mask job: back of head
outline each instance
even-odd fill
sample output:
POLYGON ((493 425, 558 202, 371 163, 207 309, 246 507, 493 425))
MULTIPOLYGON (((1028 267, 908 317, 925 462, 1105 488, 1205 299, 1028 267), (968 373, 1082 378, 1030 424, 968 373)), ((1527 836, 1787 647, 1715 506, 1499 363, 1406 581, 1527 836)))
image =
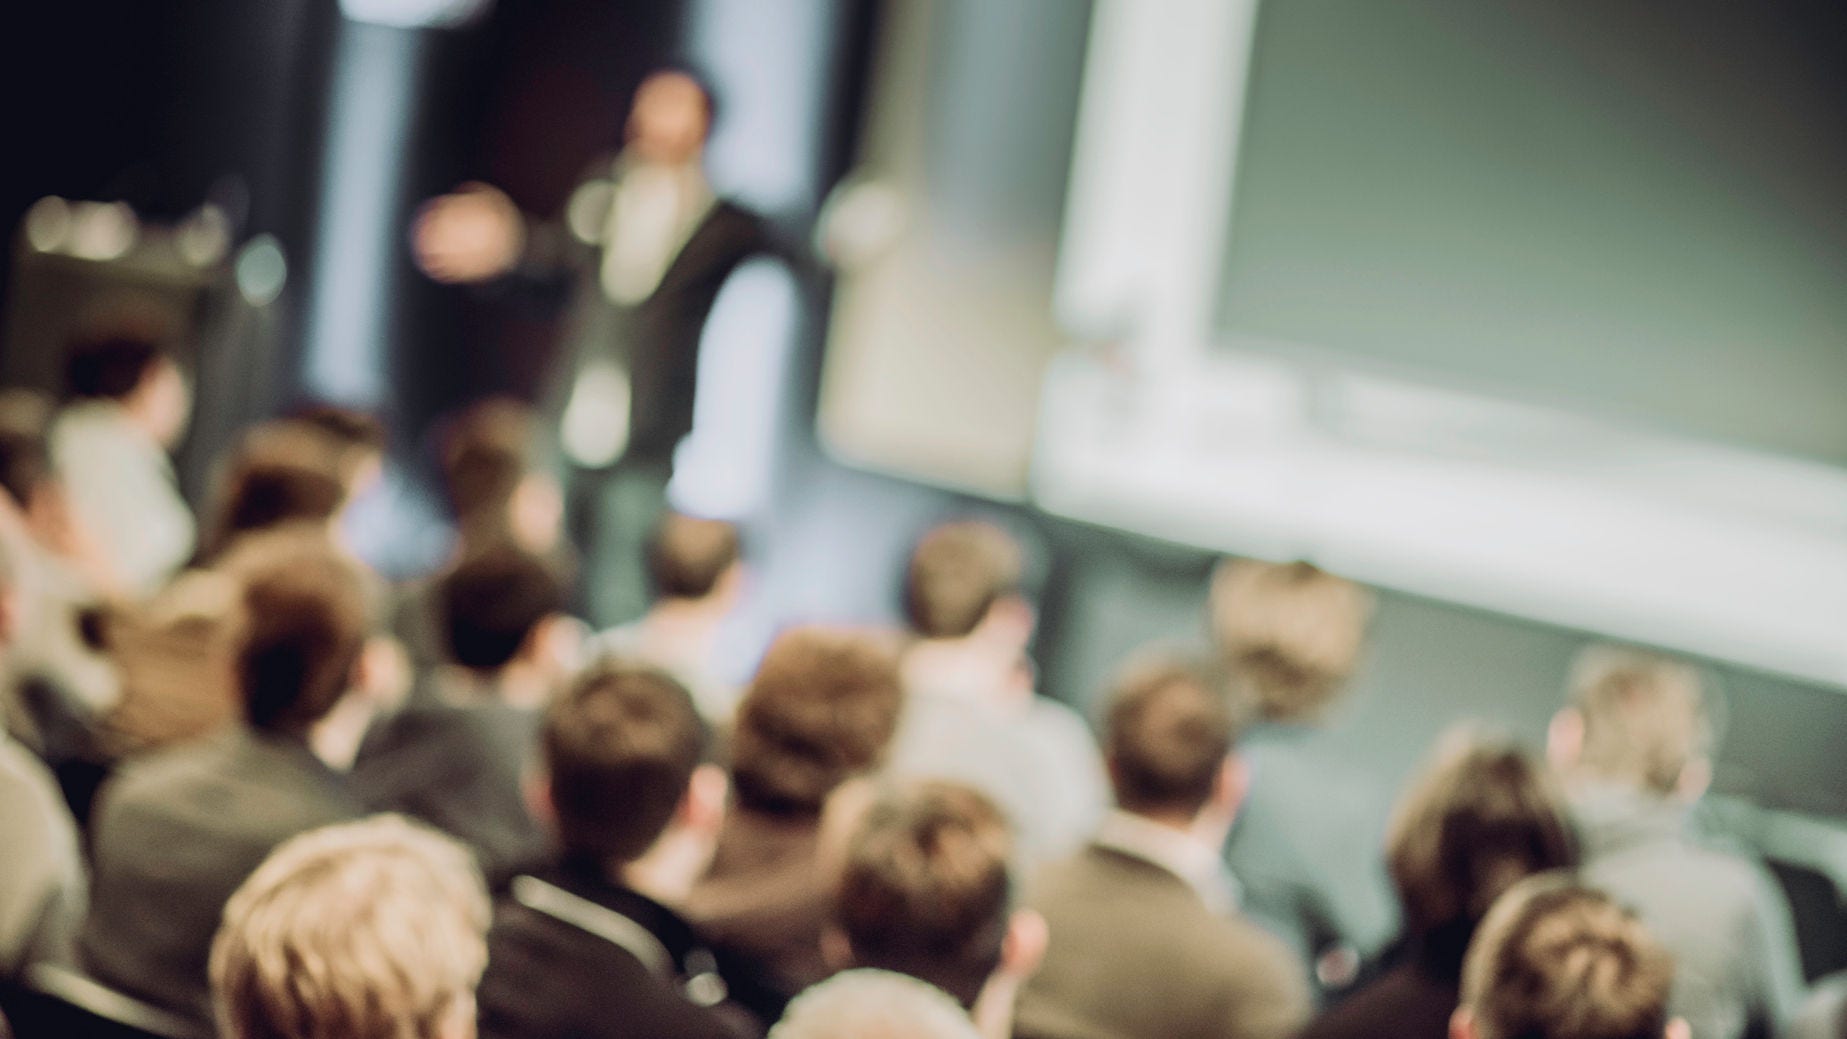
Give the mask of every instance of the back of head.
POLYGON ((1601 893, 1545 878, 1534 878, 1511 889, 1487 916, 1469 950, 1462 979, 1461 1006, 1474 1020, 1478 1039, 1662 1039, 1667 1023, 1666 1005, 1674 974, 1672 958, 1649 936, 1636 918, 1601 893))
POLYGON ((133 394, 155 367, 165 360, 165 353, 152 337, 130 332, 109 332, 79 338, 71 343, 66 354, 65 385, 67 396, 73 399, 121 400, 133 394))
POLYGON ((365 468, 382 457, 388 445, 388 432, 383 422, 375 416, 366 412, 330 403, 314 403, 296 409, 290 416, 290 420, 323 436, 337 453, 342 481, 351 489, 365 468))
POLYGON ((649 571, 656 594, 665 599, 699 600, 710 596, 740 557, 739 537, 735 525, 723 521, 698 518, 668 511, 659 520, 651 536, 647 556, 649 571))
POLYGON ((493 399, 474 405, 450 421, 441 440, 440 461, 444 490, 455 520, 465 532, 491 534, 506 527, 513 499, 529 468, 537 428, 530 408, 512 399, 493 399))
POLYGON ((1011 835, 1002 811, 977 790, 955 783, 929 780, 892 791, 871 805, 849 839, 836 893, 836 917, 857 965, 904 973, 936 985, 969 1007, 999 964, 1011 906, 1011 835))
POLYGON ((305 532, 283 531, 246 538, 221 566, 241 588, 235 671, 248 722, 259 730, 301 735, 332 710, 346 690, 349 676, 362 648, 368 625, 362 574, 324 537, 305 532))
POLYGON ((487 895, 469 852, 449 839, 395 817, 379 817, 309 832, 282 844, 231 898, 212 950, 209 969, 221 1032, 228 1039, 433 1039, 465 1033, 474 1013, 473 994, 486 962, 487 895))
POLYGON ((1700 673, 1690 665, 1657 654, 1622 647, 1596 646, 1583 652, 1572 667, 1571 702, 1583 722, 1582 744, 1576 765, 1591 776, 1665 794, 1675 790, 1688 766, 1710 754, 1712 738, 1700 673))
POLYGON ((943 524, 926 533, 914 549, 907 568, 903 596, 907 619, 918 636, 934 639, 960 638, 973 632, 997 601, 1020 591, 1024 569, 1024 555, 1017 541, 1003 529, 989 522, 962 521, 943 524))
POLYGON ((736 796, 741 806, 768 813, 818 813, 829 795, 844 780, 874 768, 882 761, 897 727, 902 704, 900 679, 894 654, 869 633, 809 627, 787 630, 773 641, 738 708, 730 752, 736 796))
POLYGON ((541 738, 560 841, 568 852, 608 862, 628 862, 644 854, 667 828, 706 752, 707 732, 685 687, 658 670, 611 659, 583 673, 548 707, 541 738))
POLYGON ((1210 601, 1210 622, 1214 640, 1239 690, 1252 697, 1261 716, 1276 720, 1314 719, 1347 684, 1364 646, 1373 603, 1369 591, 1303 561, 1280 564, 1251 560, 1236 560, 1223 563, 1213 577, 1210 601))
POLYGON ((511 546, 501 546, 469 556, 441 578, 437 591, 451 658, 462 666, 483 671, 495 671, 510 663, 543 621, 564 611, 566 594, 561 579, 546 561, 511 546))
POLYGON ((1503 892, 1530 875, 1576 865, 1575 839, 1560 794, 1541 764, 1515 744, 1469 738, 1452 738, 1399 800, 1387 839, 1387 863, 1404 908, 1407 932, 1459 958, 1477 924, 1503 892))
POLYGON ((323 433, 293 420, 263 424, 250 431, 228 461, 221 478, 214 519, 210 526, 209 553, 220 553, 240 537, 293 524, 327 524, 335 517, 346 500, 346 489, 337 448, 323 433))
POLYGON ((1118 681, 1110 697, 1104 720, 1104 749, 1119 806, 1131 812, 1192 817, 1212 798, 1222 767, 1233 745, 1234 729, 1229 705, 1202 669, 1184 660, 1164 659, 1134 664, 1118 681))
POLYGON ((769 1039, 977 1039, 978 1034, 966 1011, 942 990, 907 975, 872 969, 847 970, 803 992, 790 1003, 781 1021, 770 1032, 769 1039))

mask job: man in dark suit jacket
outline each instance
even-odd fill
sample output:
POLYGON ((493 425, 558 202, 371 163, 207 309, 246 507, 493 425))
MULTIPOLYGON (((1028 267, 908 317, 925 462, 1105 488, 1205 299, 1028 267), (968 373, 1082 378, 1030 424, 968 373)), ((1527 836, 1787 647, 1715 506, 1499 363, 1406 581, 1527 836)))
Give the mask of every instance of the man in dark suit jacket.
POLYGON ((1236 806, 1239 781, 1231 759, 1232 725, 1227 704, 1194 669, 1164 661, 1136 668, 1117 686, 1106 719, 1105 750, 1119 808, 1107 818, 1089 847, 1041 873, 1028 899, 1045 917, 1051 937, 1043 965, 1022 991, 1014 1034, 1031 1039, 1206 1039, 1283 1039, 1302 1025, 1309 1014, 1309 995, 1303 971, 1280 941, 1233 913, 1235 893, 1217 853, 1236 806))
POLYGON ((211 943, 230 895, 279 843, 299 833, 359 816, 363 810, 339 776, 317 758, 307 743, 308 732, 341 700, 363 643, 366 615, 359 574, 322 538, 277 533, 249 546, 231 577, 240 582, 247 626, 235 662, 246 717, 213 735, 132 761, 103 792, 93 829, 94 874, 91 910, 80 938, 81 962, 99 981, 209 1026, 212 1019, 206 968, 211 943))
POLYGON ((478 183, 427 204, 412 233, 421 266, 436 280, 451 282, 510 281, 536 290, 569 292, 569 315, 545 405, 567 474, 601 473, 604 478, 579 482, 573 496, 595 519, 579 540, 589 554, 585 573, 591 619, 600 627, 633 620, 645 610, 648 598, 641 566, 642 535, 663 504, 675 447, 693 427, 700 340, 718 293, 738 265, 771 246, 766 226, 759 216, 715 194, 700 166, 715 109, 707 84, 685 69, 665 69, 648 76, 637 91, 621 152, 594 161, 571 197, 561 221, 530 220, 499 190, 478 183))
POLYGON ((726 786, 722 772, 703 764, 707 733, 684 687, 660 671, 610 661, 587 670, 548 710, 541 736, 552 818, 563 854, 551 867, 515 877, 490 930, 488 968, 479 989, 480 1031, 484 1039, 640 1039, 712 1039, 761 1033, 761 1022, 780 1015, 778 1002, 743 1010, 755 998, 746 973, 711 949, 667 904, 679 901, 710 857, 722 817, 726 786))
POLYGON ((549 838, 530 810, 524 786, 536 747, 541 708, 577 653, 571 621, 563 615, 565 594, 559 578, 545 561, 509 546, 465 559, 437 581, 435 601, 451 663, 433 668, 403 710, 376 723, 361 744, 352 773, 353 785, 371 809, 405 814, 425 821, 469 845, 490 885, 497 888, 515 872, 546 857, 549 838))

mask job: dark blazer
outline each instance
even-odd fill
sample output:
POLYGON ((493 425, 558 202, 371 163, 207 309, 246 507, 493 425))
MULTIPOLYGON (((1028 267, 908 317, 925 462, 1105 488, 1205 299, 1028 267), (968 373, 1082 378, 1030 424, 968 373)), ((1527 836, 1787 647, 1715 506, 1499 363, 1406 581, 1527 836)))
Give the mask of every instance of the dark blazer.
POLYGON ((636 892, 608 882, 589 864, 568 862, 563 866, 515 878, 510 893, 497 904, 489 942, 489 962, 477 995, 481 1039, 733 1039, 761 1034, 766 1022, 780 1015, 780 1003, 744 1009, 756 992, 745 969, 717 957, 678 914, 636 892), (599 930, 600 909, 617 914, 616 929, 640 940, 613 940, 599 930), (596 908, 586 915, 570 911, 574 899, 596 908), (665 954, 662 963, 646 963, 650 949, 665 954), (528 886, 534 880, 545 898, 535 898, 528 886))
POLYGON ((1310 1024, 1297 1039, 1371 1039, 1388 1035, 1397 1039, 1448 1039, 1450 1019, 1458 1004, 1461 963, 1466 947, 1466 935, 1458 935, 1459 941, 1442 942, 1412 949, 1403 961, 1352 992, 1310 1024))
POLYGON ((358 817, 363 810, 339 776, 320 762, 300 739, 259 733, 236 723, 204 739, 131 760, 102 793, 92 830, 93 880, 90 914, 81 933, 79 954, 85 969, 106 985, 209 1026, 211 1018, 206 968, 210 947, 228 898, 278 844, 300 833, 358 817))
POLYGON ((735 805, 727 815, 709 871, 694 887, 686 903, 686 912, 707 939, 766 964, 790 995, 824 979, 830 974, 821 954, 821 934, 831 915, 831 895, 817 860, 820 823, 815 815, 778 816, 735 805))
POLYGON ((472 702, 451 702, 432 692, 418 698, 402 710, 378 722, 363 740, 350 778, 355 791, 371 810, 397 812, 422 820, 470 845, 491 885, 498 887, 516 872, 548 857, 549 837, 530 813, 523 791, 524 776, 535 749, 539 725, 538 711, 501 703, 488 692, 471 690, 472 702))
POLYGON ((1309 1012, 1308 990, 1302 971, 1282 943, 1244 919, 1213 916, 1191 886, 1160 866, 1120 851, 1094 845, 1040 873, 1027 900, 1048 920, 1051 941, 1042 968, 1026 985, 1019 1000, 1014 1035, 1021 1039, 1281 1039, 1301 1027, 1309 1012))

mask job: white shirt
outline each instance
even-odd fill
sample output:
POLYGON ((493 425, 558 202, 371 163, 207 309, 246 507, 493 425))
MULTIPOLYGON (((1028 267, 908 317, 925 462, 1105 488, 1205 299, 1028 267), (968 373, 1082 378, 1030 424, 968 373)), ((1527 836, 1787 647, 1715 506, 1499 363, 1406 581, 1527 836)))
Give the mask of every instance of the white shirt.
POLYGON ((190 557, 195 545, 195 523, 191 510, 178 491, 172 466, 165 450, 129 419, 118 404, 108 401, 84 401, 67 407, 54 423, 50 443, 54 463, 67 488, 74 512, 98 541, 120 581, 130 590, 143 596, 157 590, 190 557))

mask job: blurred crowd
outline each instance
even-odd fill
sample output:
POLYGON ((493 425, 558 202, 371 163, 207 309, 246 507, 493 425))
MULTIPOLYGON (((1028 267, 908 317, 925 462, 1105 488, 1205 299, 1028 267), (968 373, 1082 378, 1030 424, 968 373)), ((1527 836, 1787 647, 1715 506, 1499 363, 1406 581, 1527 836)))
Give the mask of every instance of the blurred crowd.
POLYGON ((1372 594, 1311 564, 1225 560, 1204 604, 1208 637, 1145 648, 1116 675, 1092 719, 1035 689, 1022 546, 1000 525, 957 518, 920 534, 902 577, 904 630, 797 625, 780 630, 742 684, 716 663, 751 560, 731 523, 663 511, 646 532, 651 605, 638 621, 599 632, 571 615, 579 592, 556 479, 537 463, 538 420, 519 403, 487 400, 448 421, 437 454, 453 537, 439 571, 395 586, 368 569, 344 539, 346 512, 380 476, 386 432, 372 416, 316 405, 249 429, 225 457, 201 515, 178 494, 168 457, 189 412, 186 379, 152 342, 117 334, 74 344, 62 402, 16 392, 0 399, 0 595, 7 733, 0 745, 0 1007, 18 1038, 83 1035, 308 1039, 777 1036, 781 1039, 1391 1036, 1593 1039, 1843 1036, 1842 985, 1804 986, 1787 903, 1758 862, 1703 841, 1687 823, 1714 754, 1709 683, 1695 666, 1631 647, 1588 647, 1569 676, 1545 748, 1531 748, 1460 719, 1391 808, 1323 732, 1365 654, 1372 594))

